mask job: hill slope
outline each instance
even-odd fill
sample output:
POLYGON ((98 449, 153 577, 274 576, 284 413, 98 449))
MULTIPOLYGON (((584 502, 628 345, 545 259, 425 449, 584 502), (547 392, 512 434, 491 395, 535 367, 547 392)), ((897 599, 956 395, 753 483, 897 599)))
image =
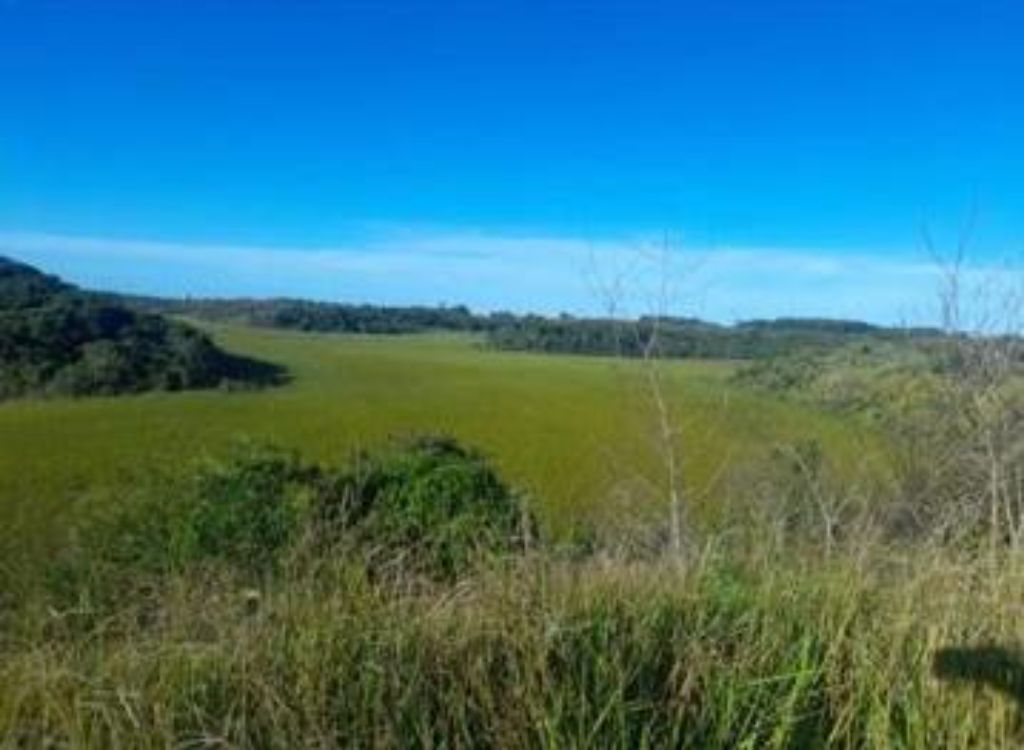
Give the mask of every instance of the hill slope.
POLYGON ((158 315, 134 311, 111 299, 84 291, 32 267, 0 256, 0 399, 29 394, 63 394, 70 395, 111 394, 157 390, 176 390, 216 386, 224 382, 269 383, 280 380, 284 372, 275 366, 231 355, 218 348, 205 334, 189 326, 158 315))

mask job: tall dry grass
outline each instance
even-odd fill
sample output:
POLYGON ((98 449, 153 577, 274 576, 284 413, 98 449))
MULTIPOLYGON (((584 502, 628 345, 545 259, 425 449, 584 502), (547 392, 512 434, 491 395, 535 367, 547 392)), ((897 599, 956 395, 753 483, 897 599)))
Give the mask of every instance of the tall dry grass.
POLYGON ((228 571, 208 568, 154 580, 140 580, 114 604, 95 605, 86 599, 60 610, 41 598, 6 614, 0 650, 0 743, 12 747, 921 747, 1016 747, 1024 740, 1019 720, 1022 692, 1016 648, 1024 642, 1024 561, 1015 557, 974 559, 936 548, 851 550, 825 558, 808 551, 771 560, 710 546, 686 565, 596 557, 573 561, 537 555, 448 584, 370 581, 358 559, 292 560, 280 575, 258 587, 228 571))

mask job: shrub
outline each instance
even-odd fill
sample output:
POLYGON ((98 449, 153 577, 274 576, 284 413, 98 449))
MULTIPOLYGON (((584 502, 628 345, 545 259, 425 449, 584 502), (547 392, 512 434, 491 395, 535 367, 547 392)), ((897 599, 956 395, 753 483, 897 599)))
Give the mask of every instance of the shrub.
POLYGON ((51 590, 63 598, 77 598, 87 591, 92 598, 115 599, 135 575, 144 574, 153 580, 198 566, 222 567, 248 578, 273 574, 285 555, 301 546, 300 541, 316 540, 313 555, 343 554, 354 549, 373 574, 410 573, 447 581, 461 576, 483 558, 503 555, 522 547, 532 527, 516 495, 480 455, 448 438, 422 438, 394 444, 379 453, 363 455, 350 467, 340 469, 315 464, 274 446, 247 441, 236 444, 223 459, 208 459, 181 475, 161 476, 120 498, 94 498, 80 518, 72 539, 50 570, 51 590))
POLYGON ((397 445, 377 455, 363 455, 353 469, 339 477, 335 491, 324 496, 328 501, 320 515, 330 528, 350 529, 366 548, 373 567, 394 566, 405 572, 416 572, 443 579, 457 578, 481 557, 505 554, 524 547, 535 525, 524 509, 519 496, 509 488, 479 453, 466 449, 448 437, 420 437, 397 445))
POLYGON ((304 462, 296 455, 271 446, 247 442, 237 445, 226 460, 205 462, 195 473, 186 511, 182 516, 176 545, 185 563, 206 559, 218 559, 252 571, 264 570, 274 563, 279 553, 292 542, 309 515, 317 494, 324 483, 324 469, 304 462))

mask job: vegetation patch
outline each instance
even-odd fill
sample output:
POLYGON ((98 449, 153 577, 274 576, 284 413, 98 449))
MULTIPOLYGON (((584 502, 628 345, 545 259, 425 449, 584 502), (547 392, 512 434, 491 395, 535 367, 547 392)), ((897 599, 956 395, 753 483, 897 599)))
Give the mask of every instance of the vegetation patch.
POLYGON ((201 460, 191 471, 162 478, 145 490, 81 515, 59 557, 62 563, 51 570, 58 589, 67 593, 95 581, 104 589, 138 573, 159 576, 202 568, 222 568, 253 581, 279 574, 286 559, 307 555, 358 555, 373 577, 418 576, 433 580, 457 580, 487 561, 523 551, 535 532, 521 495, 511 489, 480 454, 444 437, 420 437, 396 442, 377 453, 363 453, 349 465, 336 467, 305 461, 295 453, 252 441, 238 442, 225 458, 201 460))
POLYGON ((283 381, 284 371, 277 366, 224 352, 203 333, 190 326, 157 315, 136 312, 111 299, 83 291, 25 265, 0 257, 0 400, 21 395, 105 395, 152 390, 172 391, 235 384, 268 384, 283 381))
MULTIPOLYGON (((643 362, 504 352, 481 348, 467 335, 367 336, 312 334, 263 328, 207 325, 205 329, 222 348, 286 366, 292 378, 286 386, 225 395, 215 389, 173 393, 155 392, 140 398, 28 399, 6 402, 0 410, 0 523, 17 531, 0 540, 0 553, 31 538, 44 547, 56 545, 59 530, 84 488, 97 493, 116 492, 150 473, 166 474, 206 453, 222 455, 236 435, 249 435, 326 463, 387 441, 390 435, 443 433, 482 449, 509 482, 528 491, 542 530, 554 536, 571 535, 584 518, 606 517, 616 529, 649 511, 661 513, 660 466, 643 362)), ((681 439, 686 444, 685 480, 694 497, 719 500, 723 463, 766 452, 773 443, 817 438, 830 457, 847 466, 881 453, 877 440, 865 426, 813 407, 729 384, 730 364, 689 361, 662 363, 667 397, 680 421, 681 439)))
POLYGON ((536 534, 533 521, 520 496, 502 480, 481 454, 463 447, 448 437, 422 437, 408 441, 380 454, 363 455, 353 468, 339 476, 324 508, 328 525, 354 529, 360 542, 370 551, 370 560, 450 580, 457 578, 481 558, 521 551, 536 534))

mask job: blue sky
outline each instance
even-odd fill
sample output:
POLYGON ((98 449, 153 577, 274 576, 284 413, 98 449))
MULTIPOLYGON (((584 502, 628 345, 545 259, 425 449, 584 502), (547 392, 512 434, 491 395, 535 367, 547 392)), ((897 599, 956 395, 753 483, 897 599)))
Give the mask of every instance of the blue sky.
POLYGON ((63 2, 0 0, 0 249, 92 285, 171 294, 283 294, 381 302, 466 302, 482 309, 600 310, 609 282, 628 268, 634 307, 642 307, 650 271, 636 271, 669 233, 678 310, 721 319, 767 315, 849 315, 877 320, 928 318, 935 279, 920 238, 927 226, 940 250, 949 251, 969 224, 973 263, 986 268, 1020 257, 1024 243, 1024 5, 1010 2, 434 2, 63 2))

